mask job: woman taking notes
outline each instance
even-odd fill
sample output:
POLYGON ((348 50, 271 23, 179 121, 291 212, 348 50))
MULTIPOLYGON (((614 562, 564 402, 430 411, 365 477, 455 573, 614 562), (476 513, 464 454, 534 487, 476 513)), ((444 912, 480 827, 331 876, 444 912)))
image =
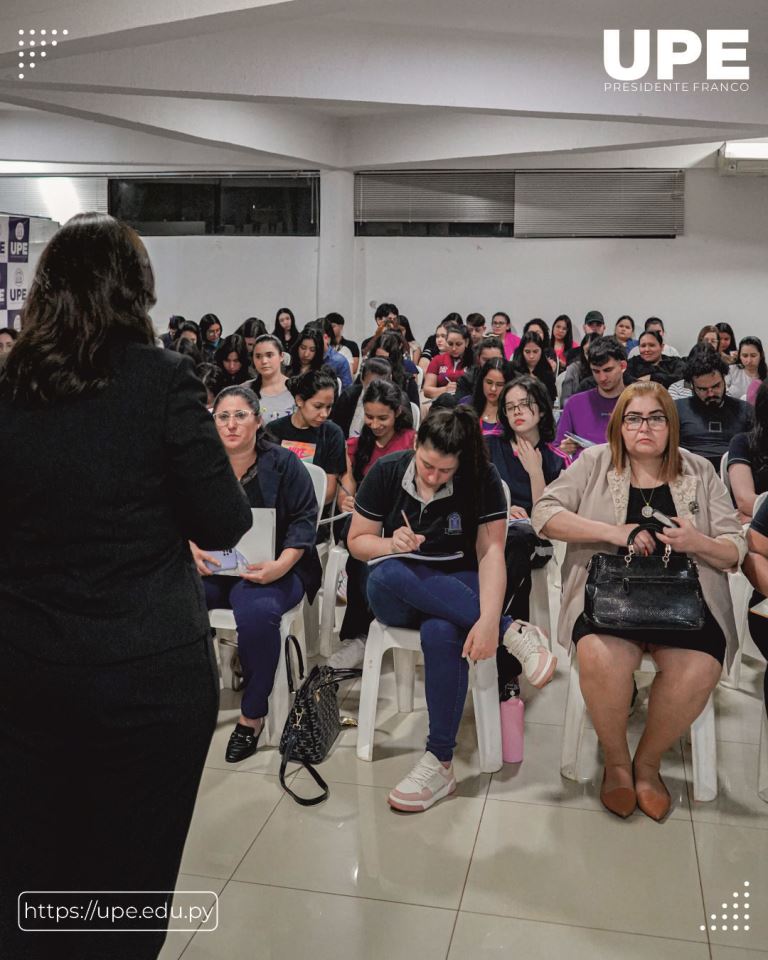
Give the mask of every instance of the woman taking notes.
POLYGON ((348 541, 350 553, 359 561, 388 558, 367 570, 367 597, 374 616, 385 625, 419 628, 425 661, 425 679, 429 721, 427 752, 412 771, 389 794, 389 805, 403 811, 422 811, 456 789, 452 758, 468 685, 468 659, 475 661, 495 656, 501 634, 529 675, 540 681, 540 658, 550 654, 516 631, 514 625, 500 617, 505 586, 504 550, 508 509, 497 470, 489 463, 475 413, 462 407, 432 411, 419 428, 415 450, 391 454, 376 463, 358 488, 348 541), (416 551, 425 555, 461 553, 454 561, 435 562, 401 559, 393 555, 416 551))

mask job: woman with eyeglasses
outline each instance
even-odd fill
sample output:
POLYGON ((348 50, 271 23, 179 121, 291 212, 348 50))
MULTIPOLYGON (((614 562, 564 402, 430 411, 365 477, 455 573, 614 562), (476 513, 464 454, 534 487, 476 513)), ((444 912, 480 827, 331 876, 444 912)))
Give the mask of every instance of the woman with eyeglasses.
POLYGON ((213 418, 234 474, 242 486, 252 508, 274 508, 276 512, 275 559, 240 569, 238 577, 215 575, 220 563, 213 555, 189 542, 196 568, 202 577, 207 608, 231 608, 237 625, 238 651, 245 684, 241 704, 241 714, 228 742, 225 758, 230 763, 240 762, 253 754, 257 748, 281 652, 280 623, 282 616, 300 602, 305 594, 313 601, 320 584, 321 570, 315 544, 318 505, 309 473, 292 453, 272 441, 263 427, 258 397, 245 386, 231 386, 219 393, 214 403, 213 418))
POLYGON ((520 342, 520 337, 511 330, 511 319, 507 313, 499 311, 493 314, 491 320, 491 334, 501 339, 504 345, 504 354, 507 360, 511 360, 520 342))
POLYGON ((720 676, 725 656, 730 663, 739 646, 728 584, 728 573, 737 571, 746 553, 743 531, 725 486, 705 459, 680 448, 678 410, 665 389, 656 382, 638 382, 627 387, 620 396, 608 425, 608 443, 586 449, 572 466, 548 487, 533 509, 532 524, 538 535, 568 543, 562 574, 563 589, 558 640, 578 658, 580 687, 604 753, 605 768, 599 797, 606 808, 621 817, 629 817, 637 806, 655 821, 666 817, 673 800, 659 772, 663 755, 684 735, 703 709, 720 676), (634 545, 639 556, 663 552, 666 547, 697 560, 706 620, 702 629, 686 631, 613 629, 600 632, 583 615, 588 562, 596 551, 626 550, 629 535, 640 524, 649 527, 638 532, 634 545), (647 723, 632 760, 627 743, 627 722, 633 691, 633 676, 646 652, 653 656, 658 670, 650 690, 647 723))

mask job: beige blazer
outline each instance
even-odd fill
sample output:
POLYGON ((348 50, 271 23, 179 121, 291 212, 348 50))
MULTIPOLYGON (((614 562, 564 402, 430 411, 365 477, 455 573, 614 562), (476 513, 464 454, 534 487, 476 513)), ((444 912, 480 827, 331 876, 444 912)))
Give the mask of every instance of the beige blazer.
MULTIPOLYGON (((613 469, 609 445, 603 444, 586 449, 574 463, 547 487, 533 508, 531 522, 538 535, 548 521, 558 513, 567 510, 589 519, 618 524, 625 524, 629 496, 630 472, 627 466, 620 474, 613 469)), ((746 554, 746 540, 728 492, 710 463, 700 456, 681 449, 683 472, 669 487, 679 517, 689 519, 701 531, 710 537, 732 541, 739 551, 739 567, 746 554)), ((568 543, 563 565, 561 609, 558 626, 558 641, 570 649, 573 625, 584 608, 584 591, 587 578, 587 565, 593 553, 617 550, 612 544, 596 543, 568 543)), ((702 592, 706 602, 723 631, 727 642, 727 661, 729 666, 738 648, 738 643, 727 574, 697 558, 702 592)))

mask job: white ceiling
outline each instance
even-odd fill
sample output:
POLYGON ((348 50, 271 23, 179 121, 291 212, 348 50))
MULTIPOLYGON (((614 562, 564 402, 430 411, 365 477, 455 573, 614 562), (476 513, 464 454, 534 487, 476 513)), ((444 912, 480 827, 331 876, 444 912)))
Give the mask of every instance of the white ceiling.
MULTIPOLYGON (((0 15, 0 162, 62 164, 49 169, 195 169, 440 167, 707 165, 722 140, 768 136, 768 7, 763 0, 733 0, 727 5, 711 0, 644 0, 641 16, 636 0, 550 0, 546 3, 516 0, 186 0, 58 0, 2 0, 0 15), (602 30, 641 27, 705 30, 711 28, 749 28, 749 93, 617 93, 604 91, 602 30), (40 53, 41 28, 68 29, 69 35, 18 80, 18 30, 36 29, 36 53, 40 53)), ((703 79, 702 68, 691 66, 678 79, 703 79)))

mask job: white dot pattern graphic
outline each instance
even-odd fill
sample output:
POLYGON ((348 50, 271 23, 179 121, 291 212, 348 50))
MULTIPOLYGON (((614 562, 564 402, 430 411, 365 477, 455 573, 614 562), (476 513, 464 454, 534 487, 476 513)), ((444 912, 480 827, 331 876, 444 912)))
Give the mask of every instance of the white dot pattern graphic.
MULTIPOLYGON (((724 932, 730 931, 735 933, 740 932, 750 932, 750 924, 745 922, 741 925, 742 921, 750 921, 749 906, 750 891, 749 893, 750 881, 746 880, 743 883, 743 893, 735 889, 732 893, 732 901, 730 909, 737 912, 731 913, 730 920, 734 921, 729 928, 728 923, 721 923, 720 930, 724 932), (744 910, 743 915, 737 911, 744 910)), ((709 917, 710 921, 709 928, 705 923, 698 926, 701 932, 711 931, 715 933, 718 929, 718 921, 729 921, 729 916, 727 912, 722 912, 719 919, 717 913, 710 913, 709 917)), ((721 902, 721 911, 728 911, 730 905, 726 902, 721 902)))
MULTIPOLYGON (((36 40, 31 38, 37 35, 44 37, 50 34, 53 38, 59 34, 59 28, 31 28, 27 30, 20 28, 17 34, 23 38, 27 36, 31 39, 19 39, 18 44, 18 79, 22 81, 25 77, 24 70, 28 67, 33 70, 37 65, 36 60, 37 54, 41 58, 47 58, 47 50, 33 50, 36 46, 43 47, 50 46, 55 47, 59 44, 56 39, 49 40, 44 39, 36 40), (29 57, 29 63, 24 59, 29 57)), ((69 36, 69 29, 61 29, 61 36, 69 36)))

